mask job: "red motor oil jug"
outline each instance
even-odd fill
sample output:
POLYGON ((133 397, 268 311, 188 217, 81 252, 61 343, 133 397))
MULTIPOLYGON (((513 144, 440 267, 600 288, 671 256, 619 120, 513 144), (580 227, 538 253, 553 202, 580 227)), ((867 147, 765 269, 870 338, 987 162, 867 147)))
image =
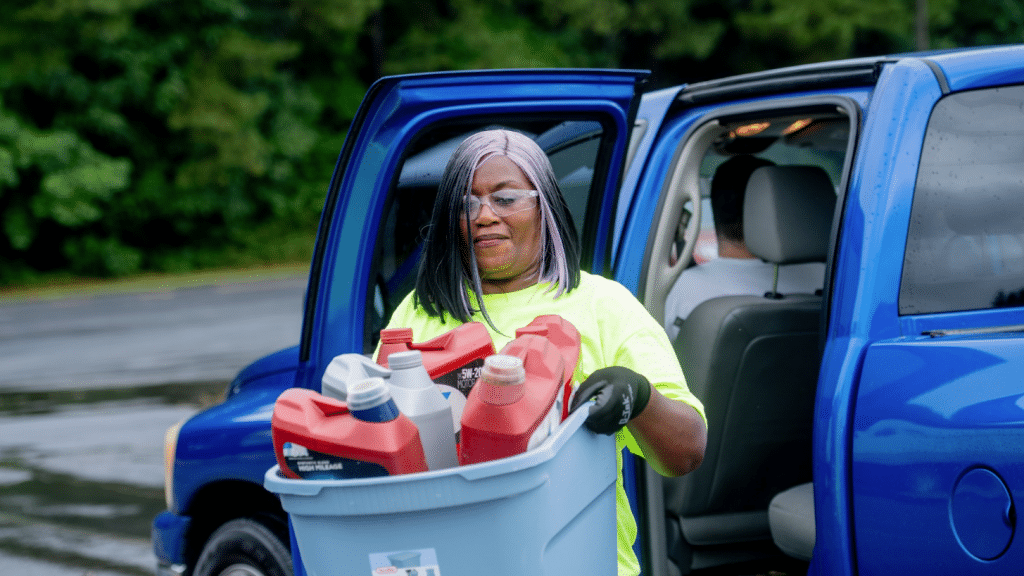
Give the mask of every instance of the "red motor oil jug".
MULTIPOLYGON (((558 315, 542 315, 537 317, 528 325, 516 330, 516 339, 527 334, 532 334, 545 337, 559 350, 564 362, 561 420, 567 419, 573 387, 572 377, 578 363, 581 347, 581 341, 579 332, 573 324, 558 315)), ((518 355, 516 341, 514 340, 503 348, 502 354, 518 355)))
POLYGON ((380 333, 380 347, 376 361, 382 367, 389 368, 388 358, 392 353, 412 350, 413 342, 413 332, 411 328, 403 327, 398 328, 392 328, 382 329, 380 333))
POLYGON ((271 423, 274 450, 281 471, 286 477, 311 479, 358 478, 421 472, 428 470, 417 427, 397 409, 382 378, 371 378, 353 384, 348 391, 348 402, 342 402, 307 389, 291 388, 282 393, 276 401, 271 423))
POLYGON ((527 333, 519 336, 503 349, 502 353, 486 358, 480 379, 471 391, 461 421, 460 464, 464 465, 493 460, 522 453, 540 444, 562 420, 562 405, 566 368, 561 352, 551 341, 540 335, 527 333))

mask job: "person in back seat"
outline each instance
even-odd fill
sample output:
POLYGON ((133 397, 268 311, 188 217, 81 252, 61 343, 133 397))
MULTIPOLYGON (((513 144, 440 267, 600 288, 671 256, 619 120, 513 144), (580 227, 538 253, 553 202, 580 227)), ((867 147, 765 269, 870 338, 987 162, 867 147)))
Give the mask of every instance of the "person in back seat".
MULTIPOLYGON (((747 184, 752 173, 758 168, 775 165, 770 161, 746 154, 725 160, 716 170, 711 183, 710 199, 717 240, 718 257, 703 264, 684 269, 666 298, 665 327, 670 339, 675 339, 684 320, 697 305, 706 300, 720 296, 765 294, 772 291, 776 266, 755 257, 746 247, 743 232, 743 208, 747 184)), ((777 293, 812 293, 823 287, 824 263, 813 262, 779 267, 777 293)))

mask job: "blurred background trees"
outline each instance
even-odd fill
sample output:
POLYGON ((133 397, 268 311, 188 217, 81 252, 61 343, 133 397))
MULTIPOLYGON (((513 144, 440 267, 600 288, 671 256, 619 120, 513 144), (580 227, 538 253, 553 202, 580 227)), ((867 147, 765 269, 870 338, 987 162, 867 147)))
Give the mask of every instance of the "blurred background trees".
POLYGON ((0 32, 0 286, 64 275, 103 276, 307 260, 329 178, 349 124, 367 88, 380 75, 454 69, 526 67, 614 67, 651 69, 655 88, 798 63, 913 50, 923 43, 933 49, 1024 41, 1024 7, 1016 0, 195 0, 9 0, 0 32))

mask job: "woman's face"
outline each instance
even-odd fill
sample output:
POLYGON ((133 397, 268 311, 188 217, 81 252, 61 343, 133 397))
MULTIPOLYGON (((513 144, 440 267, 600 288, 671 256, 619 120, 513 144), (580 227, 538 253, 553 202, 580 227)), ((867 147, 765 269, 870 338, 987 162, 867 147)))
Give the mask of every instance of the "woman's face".
MULTIPOLYGON (((471 219, 468 232, 464 214, 458 214, 464 246, 472 245, 481 277, 484 293, 512 292, 535 284, 539 278, 540 258, 540 209, 537 203, 528 209, 501 217, 497 216, 487 203, 483 203, 477 216, 471 219)), ((484 197, 496 191, 505 189, 530 190, 534 188, 522 170, 508 158, 503 156, 492 156, 481 163, 477 168, 472 181, 471 192, 473 196, 484 197)))

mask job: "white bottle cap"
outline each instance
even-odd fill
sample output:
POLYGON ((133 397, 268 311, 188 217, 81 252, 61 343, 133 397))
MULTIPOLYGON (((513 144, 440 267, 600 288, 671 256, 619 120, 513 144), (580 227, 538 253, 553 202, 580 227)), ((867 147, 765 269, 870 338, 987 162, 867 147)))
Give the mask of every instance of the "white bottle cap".
POLYGON ((515 356, 500 354, 488 356, 485 360, 481 375, 481 378, 493 384, 504 385, 511 385, 520 383, 525 380, 525 372, 522 359, 515 356))
POLYGON ((498 354, 489 356, 485 359, 480 379, 476 386, 480 399, 487 404, 496 405, 507 405, 515 403, 522 398, 525 392, 523 385, 525 381, 525 372, 522 359, 515 356, 498 354))
POLYGON ((388 355, 388 364, 390 369, 395 370, 411 368, 423 365, 421 350, 410 350, 408 351, 396 352, 388 355))
POLYGON ((391 395, 387 384, 381 377, 374 377, 356 382, 349 387, 347 395, 347 403, 350 411, 354 411, 367 410, 381 405, 391 400, 391 395))

